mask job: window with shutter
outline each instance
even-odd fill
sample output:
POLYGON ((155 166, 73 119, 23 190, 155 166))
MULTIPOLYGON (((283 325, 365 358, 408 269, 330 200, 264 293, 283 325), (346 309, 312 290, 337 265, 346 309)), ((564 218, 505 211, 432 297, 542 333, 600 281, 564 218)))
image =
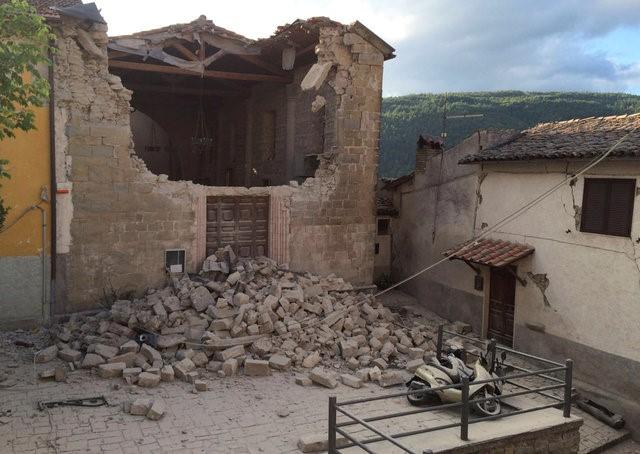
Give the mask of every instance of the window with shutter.
POLYGON ((613 179, 585 178, 582 207, 581 231, 585 232, 630 237, 636 184, 635 179, 613 179))

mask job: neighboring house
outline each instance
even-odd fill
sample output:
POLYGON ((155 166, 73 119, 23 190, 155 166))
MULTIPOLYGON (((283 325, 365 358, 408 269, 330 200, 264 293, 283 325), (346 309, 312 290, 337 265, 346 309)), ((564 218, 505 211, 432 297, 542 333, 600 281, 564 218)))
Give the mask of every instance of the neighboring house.
POLYGON ((381 194, 379 190, 377 198, 377 230, 374 248, 375 257, 374 260, 374 282, 383 285, 389 282, 391 276, 392 248, 392 222, 398 213, 397 209, 393 206, 393 201, 391 197, 381 194))
MULTIPOLYGON (((625 397, 625 405, 631 405, 640 395, 640 383, 634 378, 640 375, 640 210, 636 207, 640 166, 640 114, 540 124, 518 134, 480 131, 448 151, 429 150, 425 168, 396 188, 395 204, 401 211, 393 229, 394 280, 403 278, 455 251, 453 259, 408 283, 404 288, 442 316, 471 323, 482 335, 525 351, 559 360, 574 358, 577 378, 625 397), (632 133, 605 161, 560 188, 521 216, 462 249, 464 242, 484 231, 576 172, 628 133, 632 133)), ((639 408, 626 408, 631 415, 640 415, 639 408)))
MULTIPOLYGON (((51 235, 52 227, 52 187, 55 194, 55 184, 51 169, 52 106, 48 103, 42 107, 34 107, 36 129, 29 132, 15 131, 16 138, 0 140, 0 159, 9 160, 7 170, 12 178, 0 180, 0 193, 9 210, 4 227, 0 232, 0 305, 2 312, 0 319, 0 328, 7 326, 20 326, 24 321, 31 325, 34 320, 47 320, 50 316, 52 251, 51 235)), ((31 2, 40 14, 50 23, 60 19, 59 15, 51 7, 78 4, 80 0, 42 0, 31 2)), ((45 75, 49 75, 50 68, 44 66, 38 69, 45 75)), ((0 4, 7 1, 0 0, 0 4)))
MULTIPOLYGON (((118 37, 107 37, 107 27, 95 5, 69 1, 37 3, 46 11, 57 39, 52 68, 53 91, 51 111, 43 109, 39 121, 42 146, 28 153, 38 153, 36 178, 27 181, 17 169, 6 188, 21 194, 23 207, 37 202, 43 184, 54 191, 50 223, 57 232, 51 259, 44 255, 52 274, 44 279, 54 290, 43 311, 58 314, 93 309, 116 298, 134 296, 166 283, 168 269, 197 272, 206 256, 222 246, 232 245, 241 256, 266 255, 295 269, 323 274, 336 273, 355 283, 370 284, 373 278, 376 225, 375 185, 377 180, 379 130, 383 61, 394 57, 394 49, 357 21, 347 26, 323 17, 296 21, 281 27, 268 39, 252 40, 217 26, 203 16, 193 22, 118 37)), ((0 263, 13 271, 0 274, 0 300, 5 324, 42 322, 39 294, 39 220, 30 212, 28 223, 15 227, 25 235, 7 241, 11 244, 28 242, 23 251, 7 249, 11 258, 0 263), (20 255, 29 255, 29 275, 17 269, 20 255)))

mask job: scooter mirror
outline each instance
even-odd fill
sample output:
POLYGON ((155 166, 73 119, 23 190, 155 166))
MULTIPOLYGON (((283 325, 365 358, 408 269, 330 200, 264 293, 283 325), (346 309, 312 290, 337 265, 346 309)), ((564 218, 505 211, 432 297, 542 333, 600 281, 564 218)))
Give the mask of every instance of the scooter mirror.
POLYGON ((502 351, 501 355, 501 359, 503 363, 505 361, 507 356, 505 351, 502 351))

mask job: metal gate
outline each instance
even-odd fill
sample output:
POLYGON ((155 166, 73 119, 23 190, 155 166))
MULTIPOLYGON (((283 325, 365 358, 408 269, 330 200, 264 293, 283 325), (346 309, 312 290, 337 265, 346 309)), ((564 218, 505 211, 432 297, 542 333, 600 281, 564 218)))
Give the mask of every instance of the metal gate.
POLYGON ((241 257, 267 256, 268 252, 268 236, 269 196, 209 196, 207 200, 206 245, 207 256, 213 254, 217 249, 228 245, 232 247, 237 255, 241 257))

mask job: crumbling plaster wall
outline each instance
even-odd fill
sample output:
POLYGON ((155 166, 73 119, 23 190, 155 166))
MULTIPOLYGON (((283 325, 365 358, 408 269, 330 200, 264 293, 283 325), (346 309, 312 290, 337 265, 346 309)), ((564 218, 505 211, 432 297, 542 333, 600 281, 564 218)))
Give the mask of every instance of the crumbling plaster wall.
POLYGON ((377 170, 383 55, 345 27, 322 27, 317 59, 336 65, 327 81, 336 94, 335 110, 325 112, 324 128, 330 128, 329 137, 335 137, 335 145, 321 156, 318 171, 301 185, 259 188, 206 187, 183 181, 171 182, 165 176, 152 174, 134 153, 130 123, 130 92, 123 87, 118 77, 109 74, 106 56, 106 25, 96 24, 86 29, 74 19, 64 18, 56 28, 58 49, 54 63, 55 92, 57 183, 70 189, 64 215, 59 218, 58 236, 69 240, 57 258, 59 272, 56 313, 95 308, 104 298, 142 293, 146 288, 161 285, 165 278, 163 250, 171 248, 187 249, 187 271, 197 271, 202 260, 206 217, 201 216, 208 195, 271 195, 270 255, 281 261, 288 261, 293 269, 303 269, 322 274, 335 273, 356 283, 371 283, 373 268, 373 247, 375 231, 375 207, 374 192, 377 170))
MULTIPOLYGON (((640 164, 635 161, 612 160, 601 164, 576 180, 574 185, 566 185, 519 218, 502 227, 497 237, 529 244, 535 247, 535 253, 518 264, 518 273, 529 281, 526 287, 516 285, 515 343, 517 347, 536 348, 537 343, 530 345, 524 340, 542 331, 550 338, 563 339, 634 361, 640 370, 640 353, 636 347, 640 342, 640 244, 640 211, 638 207, 640 199, 636 197, 631 236, 629 238, 579 232, 579 217, 585 177, 637 179, 640 174, 640 164)), ((584 163, 551 162, 487 164, 483 166, 487 174, 483 184, 484 200, 478 211, 477 225, 492 224, 580 169, 584 163)))
MULTIPOLYGON (((443 252, 473 237, 476 212, 483 198, 482 179, 479 166, 473 165, 462 166, 457 163, 461 158, 501 141, 510 136, 510 132, 478 131, 455 147, 443 153, 428 153, 425 172, 416 172, 413 180, 397 188, 394 203, 399 209, 399 217, 392 223, 393 241, 392 277, 394 281, 398 281, 442 259, 443 252)), ((462 320, 471 324, 477 332, 481 332, 483 316, 483 292, 474 289, 474 272, 461 261, 448 261, 408 282, 403 288, 409 293, 419 298, 431 310, 448 319, 462 320)))

